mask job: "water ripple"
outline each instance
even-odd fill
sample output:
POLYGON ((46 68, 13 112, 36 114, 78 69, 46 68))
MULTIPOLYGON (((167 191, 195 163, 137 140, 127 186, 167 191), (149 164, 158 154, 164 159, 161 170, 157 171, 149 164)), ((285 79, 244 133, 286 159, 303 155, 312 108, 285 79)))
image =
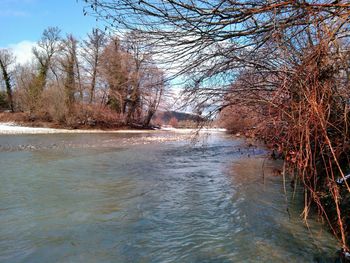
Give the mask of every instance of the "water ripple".
MULTIPOLYGON (((130 143, 145 137, 136 134, 127 139, 121 135, 55 135, 46 137, 34 136, 6 137, 6 142, 12 150, 0 147, 0 163, 2 170, 0 177, 0 262, 313 262, 315 258, 330 258, 337 245, 330 235, 317 222, 310 220, 309 225, 313 235, 301 224, 299 216, 300 211, 297 199, 289 204, 291 218, 287 212, 281 179, 272 175, 273 167, 277 164, 264 160, 265 149, 245 146, 244 141, 233 141, 224 136, 207 137, 205 143, 193 144, 180 140, 160 142, 153 138, 150 144, 124 145, 123 141, 130 143)), ((0 144, 4 145, 5 139, 0 137, 0 144)))

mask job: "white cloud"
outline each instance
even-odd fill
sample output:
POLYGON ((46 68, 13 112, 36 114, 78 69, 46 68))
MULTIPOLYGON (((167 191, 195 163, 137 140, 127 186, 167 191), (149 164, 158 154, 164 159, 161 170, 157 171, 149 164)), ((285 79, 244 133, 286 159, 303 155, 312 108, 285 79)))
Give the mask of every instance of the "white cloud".
POLYGON ((24 64, 30 62, 33 58, 32 48, 37 45, 36 44, 35 42, 27 41, 22 41, 16 44, 12 44, 8 46, 13 52, 16 57, 16 62, 19 64, 24 64))

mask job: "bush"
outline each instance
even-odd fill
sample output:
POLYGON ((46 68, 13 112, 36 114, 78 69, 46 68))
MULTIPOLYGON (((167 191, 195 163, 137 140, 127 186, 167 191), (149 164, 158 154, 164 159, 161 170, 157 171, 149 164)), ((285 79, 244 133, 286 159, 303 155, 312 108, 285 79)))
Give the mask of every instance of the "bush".
POLYGON ((6 92, 2 91, 0 93, 0 109, 3 110, 5 109, 9 109, 9 105, 8 103, 7 96, 6 92))
POLYGON ((62 123, 66 123, 68 116, 68 110, 65 103, 65 95, 63 87, 57 86, 51 86, 45 89, 42 95, 40 103, 42 106, 38 109, 36 113, 40 118, 48 121, 52 121, 62 123))
POLYGON ((225 128, 231 133, 243 133, 253 129, 261 122, 261 116, 259 116, 258 112, 254 111, 254 109, 250 107, 241 105, 231 106, 224 109, 223 110, 220 115, 219 122, 220 126, 225 128))

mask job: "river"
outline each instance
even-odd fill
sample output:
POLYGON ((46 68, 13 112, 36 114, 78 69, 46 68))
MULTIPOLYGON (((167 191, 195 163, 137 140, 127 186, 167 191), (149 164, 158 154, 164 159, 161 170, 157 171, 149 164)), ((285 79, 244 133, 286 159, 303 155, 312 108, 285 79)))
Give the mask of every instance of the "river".
POLYGON ((266 153, 262 148, 250 147, 241 139, 233 139, 226 135, 218 133, 207 136, 200 136, 196 144, 187 140, 171 140, 171 135, 147 134, 69 134, 0 136, 0 262, 307 262, 331 262, 338 245, 336 241, 321 224, 311 218, 307 226, 301 222, 302 197, 299 192, 293 200, 289 191, 285 196, 283 189, 282 178, 272 173, 276 164, 265 159, 266 153))

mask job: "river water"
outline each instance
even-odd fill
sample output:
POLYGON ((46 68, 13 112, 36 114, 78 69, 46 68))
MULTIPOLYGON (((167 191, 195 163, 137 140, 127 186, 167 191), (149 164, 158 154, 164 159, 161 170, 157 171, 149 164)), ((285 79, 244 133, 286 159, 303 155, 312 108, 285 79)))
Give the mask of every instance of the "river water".
POLYGON ((291 199, 291 193, 284 195, 282 179, 272 172, 276 164, 264 159, 266 152, 261 149, 247 146, 243 140, 234 140, 223 134, 199 137, 196 145, 185 140, 169 140, 173 135, 152 134, 85 134, 0 136, 0 262, 331 262, 338 244, 321 224, 310 218, 307 228, 300 220, 302 205, 301 198, 291 199))

